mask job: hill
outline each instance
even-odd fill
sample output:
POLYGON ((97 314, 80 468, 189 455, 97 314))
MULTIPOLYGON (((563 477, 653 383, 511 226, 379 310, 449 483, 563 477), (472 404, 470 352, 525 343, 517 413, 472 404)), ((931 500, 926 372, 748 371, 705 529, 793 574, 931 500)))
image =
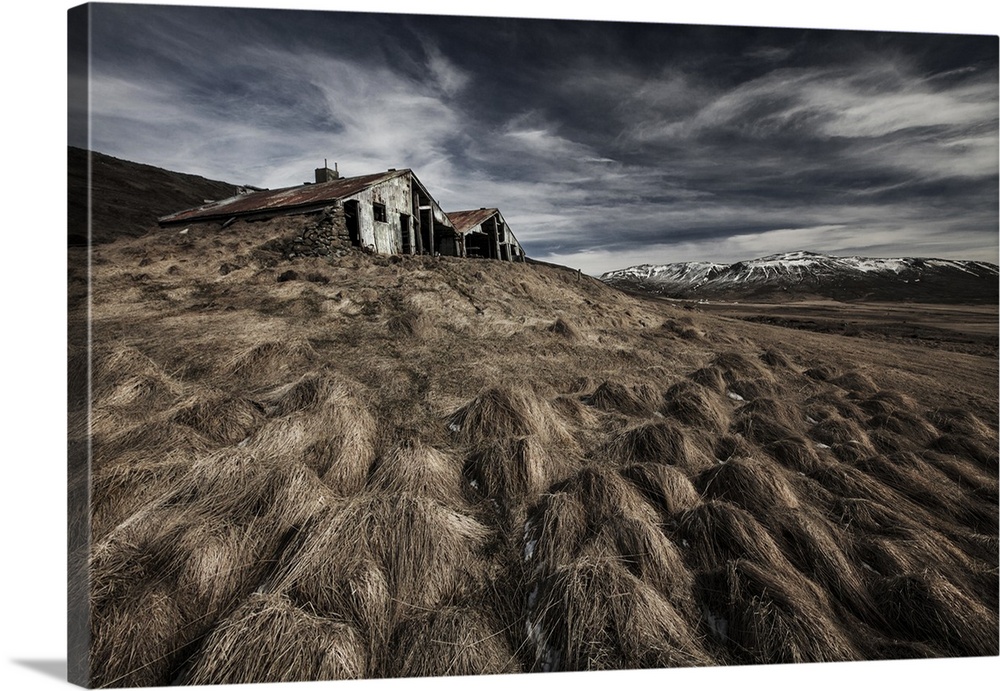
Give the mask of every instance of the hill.
POLYGON ((769 256, 727 265, 708 262, 689 262, 661 265, 642 265, 605 273, 600 279, 624 289, 670 298, 742 301, 776 301, 799 300, 821 297, 842 301, 901 301, 935 303, 996 304, 1000 295, 1000 272, 995 264, 983 262, 917 258, 884 259, 859 257, 834 257, 802 251, 769 256))
POLYGON ((108 242, 120 237, 136 237, 155 227, 157 218, 165 214, 204 203, 208 199, 219 199, 231 196, 235 193, 235 185, 193 175, 173 172, 147 165, 135 163, 74 147, 68 147, 68 179, 69 245, 86 244, 88 187, 91 193, 92 241, 96 244, 108 242), (88 161, 90 173, 88 186, 88 161))
MULTIPOLYGON (((71 309, 70 374, 79 383, 92 364, 90 427, 84 397, 71 397, 71 460, 81 461, 89 436, 94 456, 70 484, 79 507, 91 489, 90 514, 71 513, 71 536, 90 526, 89 579, 77 592, 90 645, 89 674, 94 686, 124 686, 984 655, 998 655, 997 359, 813 333, 733 320, 631 295, 557 266, 449 258, 348 256, 286 260, 267 248, 287 229, 281 220, 149 232, 92 247, 91 349, 86 346, 86 306, 71 309)), ((78 298, 87 288, 83 248, 71 248, 70 292, 78 298)), ((148 214, 140 193, 127 202, 148 214)))

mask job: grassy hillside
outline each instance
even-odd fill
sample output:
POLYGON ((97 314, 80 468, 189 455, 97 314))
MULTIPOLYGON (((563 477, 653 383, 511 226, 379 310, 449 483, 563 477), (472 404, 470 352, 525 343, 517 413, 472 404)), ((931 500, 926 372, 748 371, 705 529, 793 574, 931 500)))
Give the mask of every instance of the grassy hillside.
MULTIPOLYGON (((804 332, 716 317, 626 295, 577 273, 549 266, 446 258, 384 258, 357 253, 338 260, 284 260, 263 248, 288 221, 157 231, 93 248, 92 570, 89 591, 93 684, 121 686, 981 655, 998 654, 997 361, 992 358, 804 332)), ((70 343, 71 375, 86 371, 86 344, 70 343)), ((71 442, 86 437, 86 416, 73 415, 71 442)), ((71 267, 70 292, 84 290, 86 273, 71 267)))
POLYGON ((91 234, 93 243, 105 243, 122 236, 138 236, 155 227, 157 218, 168 213, 202 204, 207 199, 221 199, 235 194, 235 185, 188 174, 176 173, 151 166, 127 161, 74 147, 68 147, 68 176, 69 244, 74 245, 86 244, 88 213, 88 192, 93 218, 91 234))

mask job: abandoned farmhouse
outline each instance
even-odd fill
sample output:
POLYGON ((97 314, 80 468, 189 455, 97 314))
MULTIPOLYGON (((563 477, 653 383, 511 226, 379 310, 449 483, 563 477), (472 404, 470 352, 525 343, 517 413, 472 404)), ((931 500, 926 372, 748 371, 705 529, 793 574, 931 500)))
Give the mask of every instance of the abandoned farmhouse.
MULTIPOLYGON (((341 177, 338 171, 325 166, 315 170, 315 182, 274 190, 238 189, 237 195, 158 218, 162 227, 214 222, 226 224, 236 220, 260 220, 283 216, 320 217, 320 221, 309 225, 309 233, 321 235, 324 247, 333 244, 366 248, 379 254, 420 254, 524 261, 524 251, 497 208, 444 212, 410 168, 354 177, 341 177)), ((306 243, 304 233, 296 242, 306 243)))

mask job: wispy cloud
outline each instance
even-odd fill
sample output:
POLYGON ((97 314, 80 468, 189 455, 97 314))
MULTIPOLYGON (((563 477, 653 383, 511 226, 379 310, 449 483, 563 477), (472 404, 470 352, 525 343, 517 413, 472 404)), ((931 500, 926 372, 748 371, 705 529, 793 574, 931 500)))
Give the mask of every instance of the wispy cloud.
POLYGON ((597 271, 609 270, 631 260, 734 259, 796 249, 899 254, 926 250, 941 256, 995 257, 997 242, 997 42, 970 37, 899 35, 498 20, 144 7, 108 8, 95 32, 94 148, 113 155, 222 179, 274 187, 300 183, 327 157, 347 175, 410 166, 447 208, 500 207, 530 254, 597 271))

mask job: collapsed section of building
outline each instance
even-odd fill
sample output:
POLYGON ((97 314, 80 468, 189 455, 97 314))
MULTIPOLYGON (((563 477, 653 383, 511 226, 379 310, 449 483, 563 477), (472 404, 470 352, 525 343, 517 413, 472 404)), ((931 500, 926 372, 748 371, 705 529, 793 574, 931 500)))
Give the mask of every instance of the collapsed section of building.
POLYGON ((476 210, 448 212, 448 217, 463 243, 463 256, 488 258, 509 261, 524 261, 524 253, 499 210, 495 208, 481 208, 476 210))
POLYGON ((315 170, 315 182, 276 190, 258 190, 243 188, 235 196, 158 218, 160 226, 166 227, 211 222, 227 224, 237 220, 261 220, 284 216, 323 214, 328 232, 341 244, 364 248, 382 255, 415 254, 502 259, 507 261, 524 260, 524 252, 497 208, 445 213, 411 169, 391 169, 386 172, 354 177, 340 177, 340 173, 325 166, 315 170))

